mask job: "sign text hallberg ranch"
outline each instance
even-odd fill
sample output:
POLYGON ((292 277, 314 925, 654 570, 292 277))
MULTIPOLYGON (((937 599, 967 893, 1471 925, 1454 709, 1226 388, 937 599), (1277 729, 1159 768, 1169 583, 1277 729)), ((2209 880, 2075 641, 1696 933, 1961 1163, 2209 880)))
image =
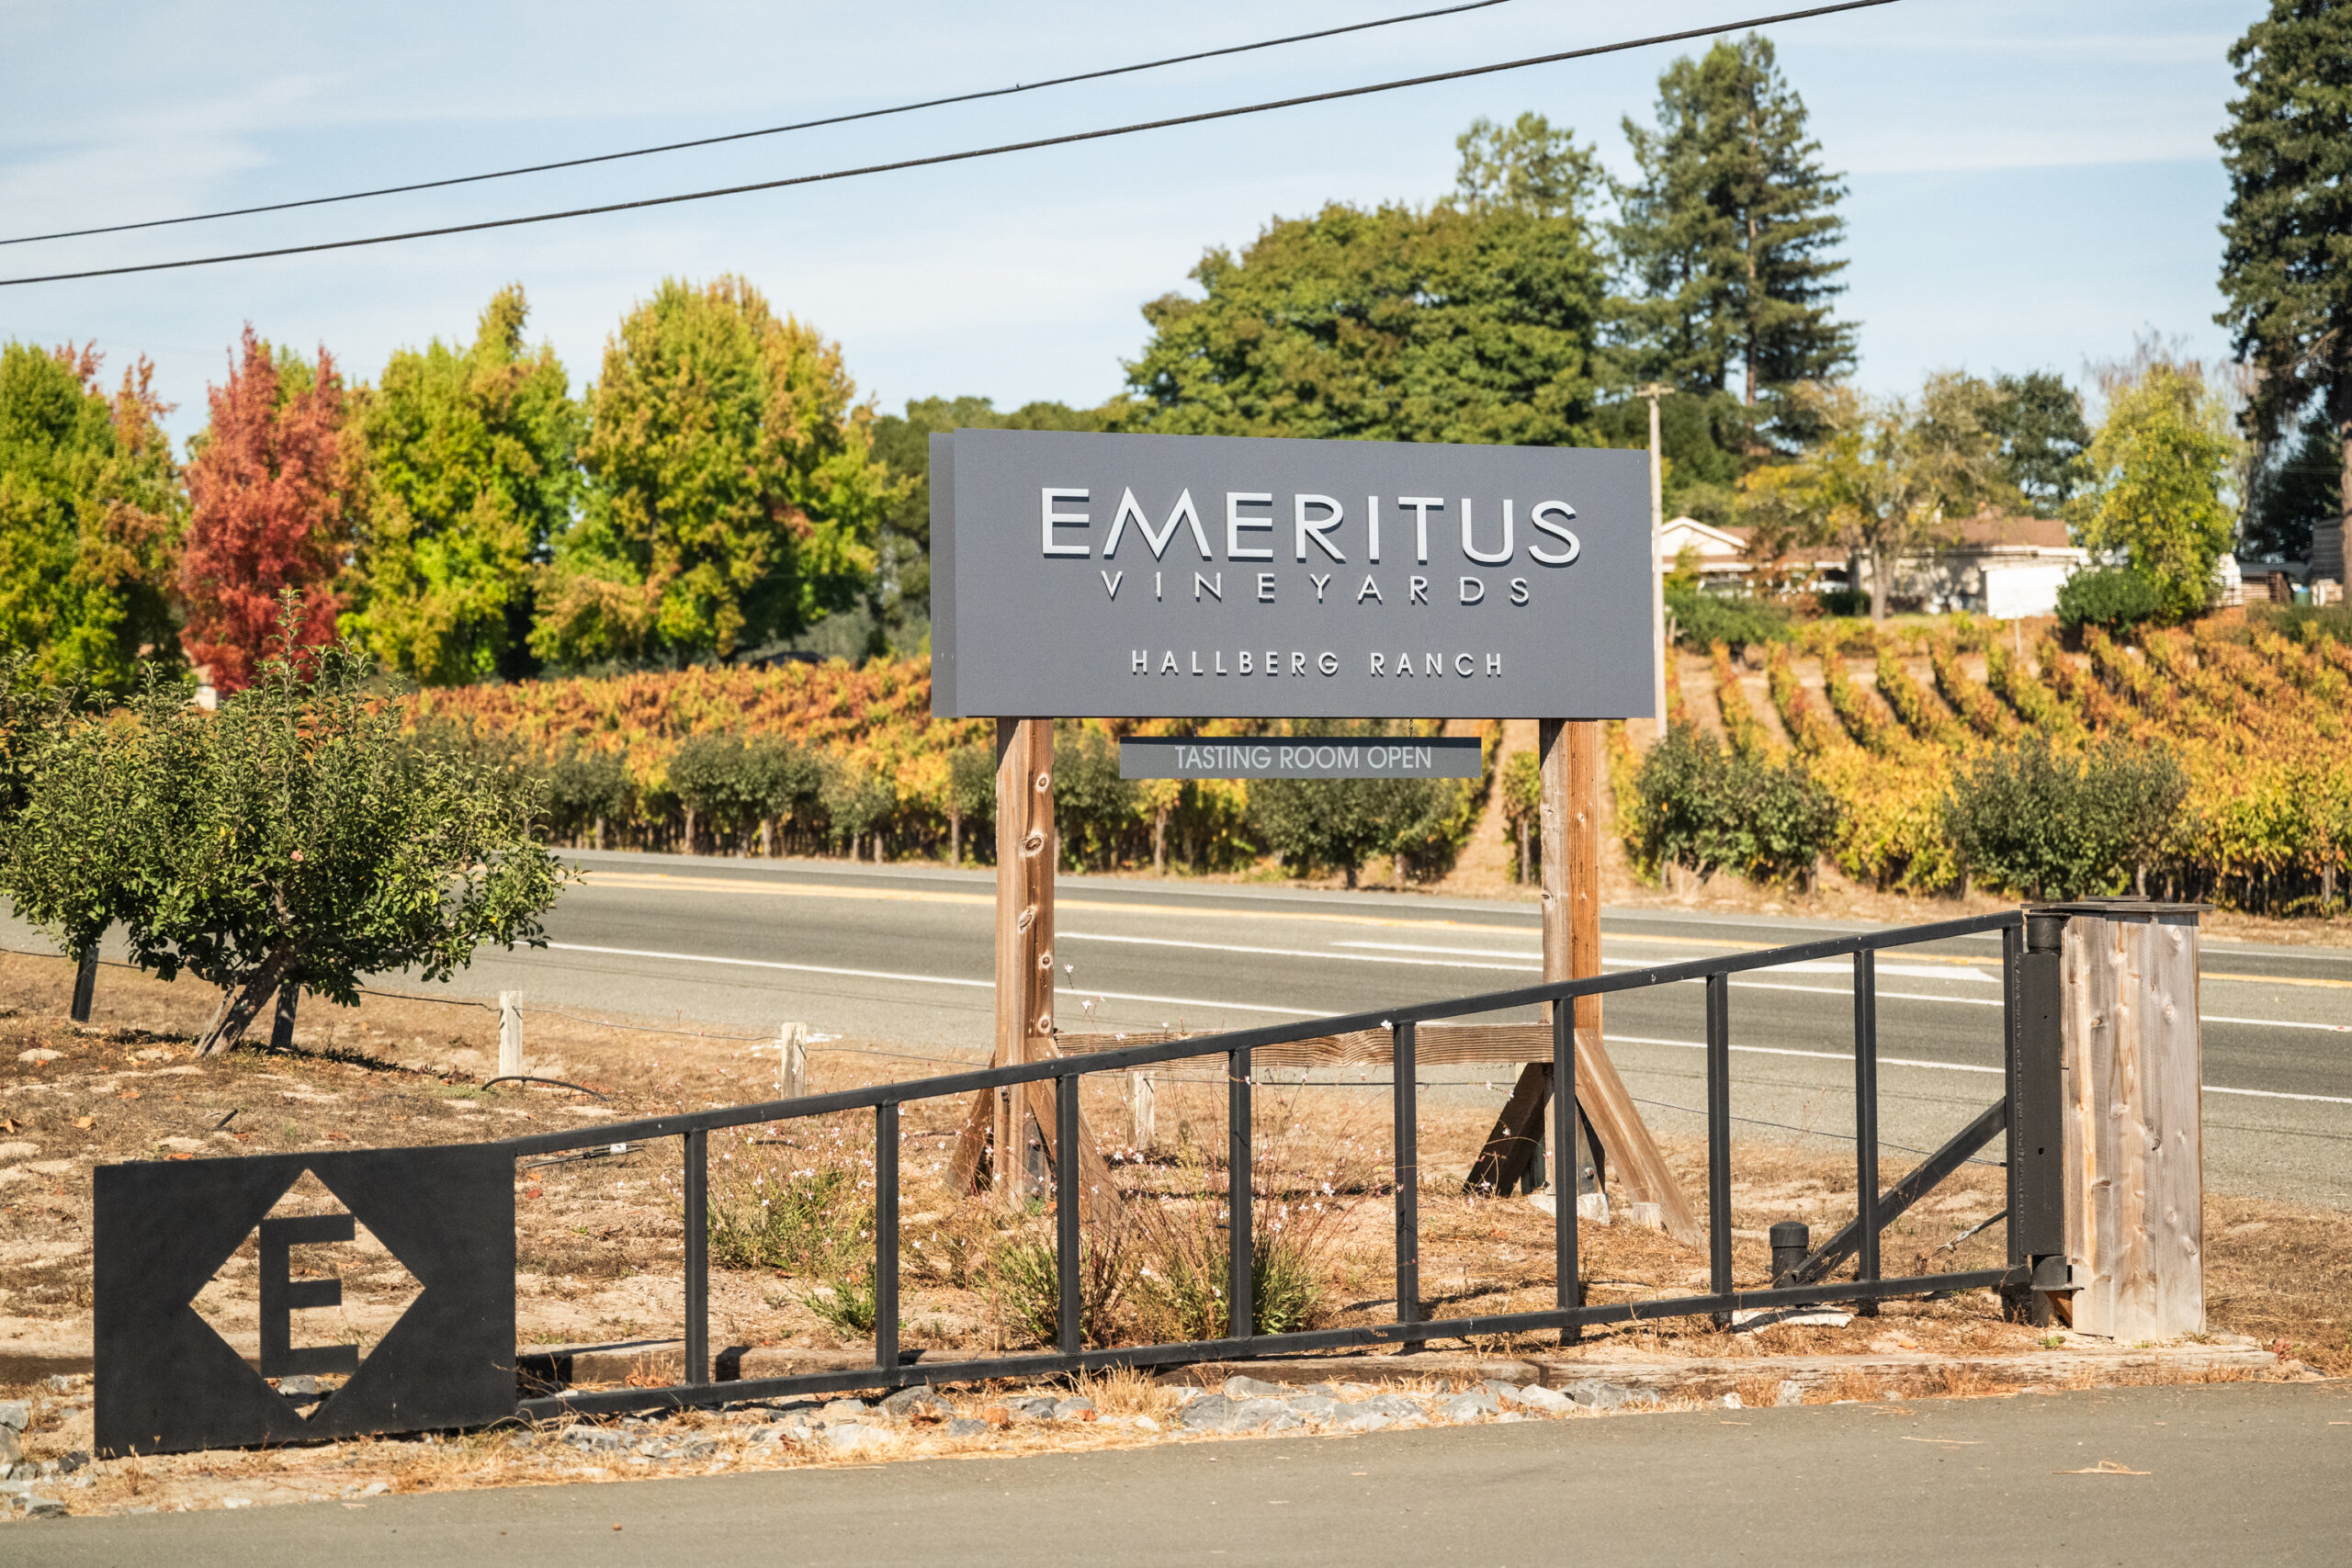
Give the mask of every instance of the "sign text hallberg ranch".
POLYGON ((933 706, 942 716, 1627 717, 1650 709, 1649 532, 1645 455, 1607 450, 962 430, 933 438, 933 706))

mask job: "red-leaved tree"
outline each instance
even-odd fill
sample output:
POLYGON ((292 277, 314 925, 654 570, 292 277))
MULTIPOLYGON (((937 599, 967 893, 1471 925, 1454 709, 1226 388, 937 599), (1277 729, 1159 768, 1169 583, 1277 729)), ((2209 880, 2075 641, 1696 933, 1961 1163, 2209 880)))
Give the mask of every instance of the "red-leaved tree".
POLYGON ((210 423, 186 472, 192 510, 181 562, 180 589, 187 613, 182 643, 192 663, 209 666, 213 685, 225 692, 243 689, 277 636, 280 591, 290 588, 301 596, 300 644, 316 647, 334 640, 341 602, 334 588, 345 541, 357 523, 361 468, 344 434, 347 401, 333 356, 322 346, 315 367, 276 355, 248 323, 226 386, 209 389, 210 423))

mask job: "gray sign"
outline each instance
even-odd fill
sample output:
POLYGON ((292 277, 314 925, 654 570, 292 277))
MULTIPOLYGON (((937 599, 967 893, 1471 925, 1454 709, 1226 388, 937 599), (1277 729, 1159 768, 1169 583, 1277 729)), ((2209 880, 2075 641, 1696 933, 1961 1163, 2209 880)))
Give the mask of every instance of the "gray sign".
POLYGON ((1476 779, 1481 775, 1481 742, 1474 737, 1294 737, 1135 738, 1120 741, 1122 779, 1344 778, 1438 778, 1476 779))
POLYGON ((941 716, 1520 717, 1596 718, 1648 716, 1652 701, 1651 550, 1645 454, 1621 450, 967 430, 932 437, 933 708, 941 716))

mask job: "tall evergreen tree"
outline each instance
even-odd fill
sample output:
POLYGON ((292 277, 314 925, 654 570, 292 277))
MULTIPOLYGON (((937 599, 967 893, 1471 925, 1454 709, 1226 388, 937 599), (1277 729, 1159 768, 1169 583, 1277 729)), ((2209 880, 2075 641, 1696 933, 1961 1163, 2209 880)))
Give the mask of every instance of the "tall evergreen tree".
POLYGON ((186 509, 168 441, 155 421, 165 409, 149 390, 152 366, 141 359, 110 400, 98 386, 99 357, 93 349, 62 348, 52 353, 12 342, 0 348, 0 649, 22 649, 31 671, 49 678, 124 688, 140 656, 172 640, 166 592, 186 509))
POLYGON ((520 287, 500 289, 481 313, 475 343, 461 350, 435 340, 423 351, 401 349, 389 359, 379 388, 364 398, 360 421, 373 492, 354 571, 354 606, 343 625, 379 662, 424 684, 465 683, 491 675, 526 673, 531 570, 570 519, 577 478, 573 461, 582 423, 563 367, 548 344, 530 351, 522 336, 528 309, 520 287))
POLYGON ((2352 0, 2272 0, 2270 10, 2232 49, 2230 58, 2244 96, 2231 104, 2231 122, 2218 136, 2233 187, 2222 227, 2226 243, 2221 281, 2230 304, 2217 318, 2233 331, 2235 353, 2259 373, 2246 412, 2250 434, 2267 447, 2292 438, 2308 411, 2315 410, 2335 433, 2339 468, 2336 517, 2314 531, 2312 570, 2343 578, 2345 525, 2352 516, 2352 0))
POLYGON ((1750 409, 1804 381, 1834 378, 1852 367, 1857 328, 1832 314, 1845 262, 1834 254, 1845 229, 1836 207, 1846 193, 1838 176, 1824 169, 1803 100, 1779 72, 1770 41, 1754 33, 1736 42, 1720 39, 1701 60, 1679 59, 1661 74, 1655 127, 1623 122, 1641 175, 1623 194, 1616 242, 1623 267, 1638 294, 1622 305, 1621 323, 1634 376, 1703 393, 1729 389, 1734 362, 1741 368, 1740 399, 1750 409))

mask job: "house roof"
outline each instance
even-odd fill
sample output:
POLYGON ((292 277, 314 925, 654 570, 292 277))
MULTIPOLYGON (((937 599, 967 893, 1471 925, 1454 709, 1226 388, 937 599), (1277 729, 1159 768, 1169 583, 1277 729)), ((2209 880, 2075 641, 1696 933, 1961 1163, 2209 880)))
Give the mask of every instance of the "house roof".
POLYGON ((1962 545, 1981 547, 2022 547, 2041 549, 2067 549, 2073 547, 2064 520, 2033 516, 1986 513, 1962 522, 1958 535, 1962 545))

